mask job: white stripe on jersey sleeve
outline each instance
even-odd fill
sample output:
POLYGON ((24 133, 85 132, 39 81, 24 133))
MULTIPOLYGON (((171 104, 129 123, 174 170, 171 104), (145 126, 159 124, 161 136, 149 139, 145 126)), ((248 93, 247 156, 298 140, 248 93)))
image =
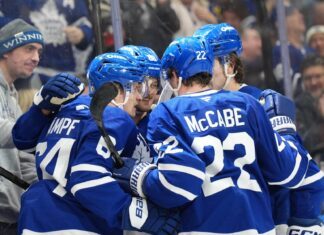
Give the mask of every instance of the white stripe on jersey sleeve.
POLYGON ((106 168, 105 168, 101 166, 89 164, 78 164, 80 165, 76 165, 71 168, 71 173, 79 171, 87 171, 103 173, 109 173, 106 168))
POLYGON ((174 193, 186 198, 191 201, 197 197, 198 196, 191 193, 190 192, 178 187, 173 185, 168 182, 161 172, 158 173, 159 179, 160 181, 163 186, 167 189, 173 192, 174 193))
POLYGON ((66 189, 64 188, 59 184, 57 186, 53 191, 53 193, 57 194, 58 196, 63 197, 66 193, 66 189))
MULTIPOLYGON (((302 159, 301 155, 298 153, 297 152, 296 161, 294 168, 292 172, 285 180, 278 182, 268 182, 269 185, 282 185, 286 184, 292 180, 296 175, 298 172, 299 167, 300 169, 300 164, 302 159)), ((298 187, 302 181, 300 182, 294 186, 291 187, 298 187)), ((290 186, 289 188, 291 188, 290 186)))
POLYGON ((321 171, 320 171, 315 174, 309 177, 305 178, 301 185, 299 186, 303 186, 308 185, 318 180, 319 180, 324 177, 324 173, 321 171))
POLYGON ((89 188, 101 185, 115 181, 112 177, 108 176, 94 180, 91 180, 74 185, 71 189, 72 194, 75 195, 76 192, 80 190, 89 188))
POLYGON ((37 232, 27 229, 23 229, 22 234, 25 235, 58 235, 56 234, 65 235, 98 235, 100 234, 88 231, 80 230, 76 229, 60 230, 53 231, 49 232, 37 232))
POLYGON ((180 165, 174 164, 160 164, 162 163, 158 164, 158 169, 162 171, 176 171, 181 172, 192 175, 202 180, 203 182, 205 179, 205 173, 194 168, 180 165))

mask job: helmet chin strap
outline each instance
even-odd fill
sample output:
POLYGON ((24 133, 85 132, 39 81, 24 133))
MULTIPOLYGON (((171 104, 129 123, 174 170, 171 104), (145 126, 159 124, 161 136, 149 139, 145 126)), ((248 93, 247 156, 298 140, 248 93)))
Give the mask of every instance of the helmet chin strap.
POLYGON ((171 90, 173 91, 176 96, 178 96, 178 91, 180 88, 182 84, 182 77, 179 77, 179 82, 177 87, 175 88, 172 87, 170 83, 169 85, 171 90))
POLYGON ((236 76, 237 72, 230 74, 228 73, 228 69, 230 64, 229 62, 225 62, 224 65, 224 71, 226 79, 226 81, 223 87, 223 89, 226 89, 233 78, 236 76))
POLYGON ((126 91, 124 102, 120 103, 118 103, 114 100, 111 101, 111 103, 112 103, 119 108, 123 110, 124 110, 124 106, 127 102, 129 98, 130 94, 130 92, 128 91, 126 91))

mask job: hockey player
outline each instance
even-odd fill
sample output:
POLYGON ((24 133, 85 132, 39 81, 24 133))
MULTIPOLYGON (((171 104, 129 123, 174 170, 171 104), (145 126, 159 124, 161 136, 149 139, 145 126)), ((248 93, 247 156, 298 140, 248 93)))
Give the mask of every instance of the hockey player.
MULTIPOLYGON (((317 219, 321 211, 322 206, 324 210, 324 179, 323 174, 312 159, 304 181, 298 188, 290 190, 280 188, 276 186, 269 186, 273 211, 273 216, 276 226, 277 234, 282 235, 286 234, 288 221, 292 226, 290 230, 295 228, 297 224, 300 230, 317 231, 321 222, 317 219)), ((227 23, 213 24, 203 26, 194 33, 194 37, 203 38, 210 47, 216 59, 215 61, 213 77, 213 87, 216 89, 223 89, 243 92, 253 96, 254 98, 259 99, 262 91, 255 87, 245 84, 242 63, 239 57, 242 50, 242 44, 240 36, 236 29, 227 23), (222 77, 225 79, 218 79, 222 77)), ((266 91, 265 94, 274 95, 276 99, 275 103, 278 113, 271 113, 270 117, 273 124, 279 123, 281 116, 288 116, 291 122, 295 122, 295 112, 294 107, 290 108, 290 102, 284 97, 272 91, 266 91)), ((290 137, 286 135, 287 133, 296 135, 296 130, 290 128, 288 123, 282 123, 282 125, 273 126, 283 137, 289 139, 290 137)))
MULTIPOLYGON (((19 233, 29 234, 49 232, 64 234, 123 234, 121 229, 130 230, 139 230, 156 234, 173 234, 177 225, 177 212, 160 209, 153 204, 141 198, 132 197, 121 189, 118 184, 111 176, 110 170, 114 165, 110 151, 90 114, 89 107, 90 96, 81 96, 69 103, 60 107, 61 103, 54 102, 63 98, 69 99, 68 94, 74 94, 66 87, 75 87, 65 78, 71 75, 61 74, 45 85, 35 97, 34 104, 30 111, 19 120, 13 131, 14 141, 22 149, 31 149, 35 147, 37 168, 40 181, 30 187, 23 195, 19 224, 19 233), (20 128, 32 128, 30 118, 39 118, 39 123, 45 123, 44 128, 40 133, 33 132, 33 137, 26 132, 22 132, 20 128), (53 110, 60 108, 49 124, 39 110, 53 110)), ((104 111, 103 119, 105 127, 117 150, 123 157, 135 157, 131 155, 142 152, 141 158, 150 157, 144 142, 139 143, 138 132, 130 115, 135 115, 135 106, 142 95, 143 68, 132 58, 116 53, 108 53, 96 57, 89 66, 88 73, 91 95, 106 82, 112 82, 118 87, 119 93, 113 101, 104 111)))
POLYGON ((155 102, 155 98, 158 93, 160 85, 160 78, 161 61, 153 50, 147 47, 130 45, 127 45, 122 47, 117 50, 119 53, 128 55, 134 57, 138 61, 145 67, 148 69, 145 75, 147 79, 148 85, 147 83, 148 90, 143 99, 139 101, 136 107, 136 115, 134 120, 138 127, 143 137, 146 137, 148 120, 149 120, 149 115, 155 102))
POLYGON ((237 92, 220 91, 212 90, 211 78, 213 63, 213 57, 202 42, 196 38, 189 37, 176 40, 169 45, 162 58, 162 76, 169 81, 174 90, 178 92, 179 96, 160 104, 152 111, 149 122, 147 138, 155 152, 156 164, 148 164, 142 163, 138 165, 132 161, 125 159, 126 167, 113 170, 114 177, 119 181, 130 182, 129 190, 136 194, 140 195, 165 208, 182 207, 181 219, 182 227, 180 234, 275 234, 267 183, 277 184, 286 187, 294 187, 302 181, 307 168, 308 157, 306 152, 301 148, 280 138, 278 134, 274 135, 271 124, 260 103, 249 95, 237 92))

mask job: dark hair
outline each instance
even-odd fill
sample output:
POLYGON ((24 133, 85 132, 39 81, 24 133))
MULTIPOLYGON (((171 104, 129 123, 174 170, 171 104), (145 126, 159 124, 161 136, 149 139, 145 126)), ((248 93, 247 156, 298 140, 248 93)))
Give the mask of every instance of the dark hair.
MULTIPOLYGON (((204 87, 209 86, 212 79, 212 75, 206 72, 202 72, 194 75, 189 78, 185 79, 182 80, 182 84, 189 87, 194 85, 194 83, 197 84, 201 85, 204 87)), ((173 68, 169 68, 167 72, 168 73, 168 77, 171 78, 172 76, 172 72, 175 72, 178 78, 179 76, 175 69, 173 68)))
POLYGON ((234 73, 236 73, 236 74, 234 78, 237 83, 243 83, 244 77, 244 70, 243 65, 241 60, 236 53, 232 52, 229 56, 230 60, 230 63, 232 67, 233 65, 234 73))
POLYGON ((233 13, 239 17, 239 19, 243 20, 243 19, 249 15, 248 12, 248 11, 244 2, 240 0, 235 0, 237 1, 223 1, 220 3, 221 13, 222 14, 225 12, 229 12, 233 13))
POLYGON ((304 70, 308 69, 309 67, 318 66, 324 66, 324 58, 323 56, 315 55, 317 54, 313 54, 311 55, 306 57, 303 61, 301 65, 301 71, 304 72, 304 70))
POLYGON ((204 87, 209 86, 212 78, 211 74, 210 74, 206 72, 201 72, 203 73, 198 73, 194 75, 187 79, 183 80, 182 79, 182 84, 186 86, 193 86, 194 84, 198 84, 204 87))

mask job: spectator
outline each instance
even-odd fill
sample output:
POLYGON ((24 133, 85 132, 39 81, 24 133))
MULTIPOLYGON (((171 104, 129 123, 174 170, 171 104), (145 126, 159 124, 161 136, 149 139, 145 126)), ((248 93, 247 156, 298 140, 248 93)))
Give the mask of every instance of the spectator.
MULTIPOLYGON (((0 97, 1 101, 0 118, 0 127, 1 131, 0 146, 0 165, 16 175, 29 181, 35 179, 36 175, 33 157, 20 157, 21 155, 15 147, 12 138, 11 131, 17 119, 21 114, 21 110, 17 102, 17 92, 13 83, 16 79, 29 77, 39 63, 40 56, 43 45, 43 38, 38 29, 20 19, 15 19, 0 29, 0 97)), ((0 196, 0 234, 7 234, 9 235, 17 233, 17 220, 20 207, 20 197, 23 190, 0 176, 1 185, 0 196)))
POLYGON ((179 28, 179 20, 176 14, 170 5, 170 0, 156 0, 156 5, 154 8, 147 0, 128 0, 126 1, 122 1, 124 28, 126 35, 126 43, 129 44, 146 46, 151 48, 161 57, 167 45, 172 41, 173 35, 179 28))
POLYGON ((321 56, 324 56, 324 25, 315 25, 317 26, 313 26, 307 31, 306 36, 306 42, 315 52, 316 53, 321 56))
MULTIPOLYGON (((23 19, 27 22, 39 28, 44 37, 44 51, 43 58, 33 76, 32 84, 34 88, 39 88, 41 84, 46 82, 48 78, 53 76, 62 71, 73 73, 84 73, 86 67, 87 61, 92 49, 92 33, 91 24, 89 20, 88 6, 86 0, 81 0, 77 1, 73 0, 68 1, 54 0, 12 0, 11 2, 18 5, 16 12, 19 12, 19 17, 23 19)), ((3 12, 4 17, 17 18, 16 13, 12 11, 3 12)))
POLYGON ((239 30, 242 26, 245 27, 251 25, 256 20, 254 16, 249 16, 247 7, 245 2, 236 0, 234 1, 224 1, 224 2, 221 6, 221 18, 223 22, 226 22, 230 24, 235 28, 239 30))
POLYGON ((322 0, 316 0, 313 5, 313 11, 311 13, 312 17, 313 15, 312 23, 315 25, 324 25, 324 1, 322 0))
MULTIPOLYGON (((301 63, 303 59, 307 52, 304 43, 305 24, 303 16, 298 9, 290 5, 286 5, 285 8, 286 20, 285 18, 286 25, 286 29, 288 42, 288 46, 291 68, 290 74, 291 74, 292 83, 296 85, 300 75, 300 69, 301 63)), ((283 92, 283 77, 281 56, 280 49, 280 43, 278 40, 273 50, 273 62, 274 74, 279 83, 281 87, 280 92, 284 93, 283 92)), ((277 15, 275 9, 272 16, 278 28, 277 15)), ((295 85, 292 90, 294 91, 297 89, 295 85)))
POLYGON ((261 37, 259 31, 255 28, 251 27, 247 27, 242 30, 242 40, 243 50, 241 56, 242 61, 244 69, 244 72, 247 84, 253 85, 261 89, 265 89, 265 84, 262 57, 262 44, 261 37))
POLYGON ((203 25, 209 23, 217 23, 217 18, 211 13, 207 7, 205 7, 196 0, 174 0, 171 5, 180 21, 180 29, 175 33, 175 37, 180 37, 191 36, 194 32, 197 29, 203 25))
POLYGON ((323 103, 324 91, 324 57, 316 55, 311 55, 304 60, 302 64, 302 83, 304 91, 297 96, 295 101, 297 109, 297 128, 298 128, 305 145, 305 146, 309 151, 311 153, 319 149, 320 146, 322 146, 322 150, 318 153, 316 158, 322 158, 322 161, 324 161, 324 145, 323 147, 324 139, 323 131, 324 127, 324 115, 323 111, 324 107, 323 103))
MULTIPOLYGON (((231 13, 235 15, 234 18, 238 17, 239 21, 247 17, 251 20, 255 21, 256 20, 255 16, 257 12, 255 1, 251 0, 210 0, 209 3, 209 8, 214 15, 223 21, 227 22, 228 18, 225 20, 222 16, 225 10, 227 16, 231 16, 231 13)), ((239 24, 235 25, 239 27, 239 24)), ((233 22, 230 23, 233 24, 233 22)))

